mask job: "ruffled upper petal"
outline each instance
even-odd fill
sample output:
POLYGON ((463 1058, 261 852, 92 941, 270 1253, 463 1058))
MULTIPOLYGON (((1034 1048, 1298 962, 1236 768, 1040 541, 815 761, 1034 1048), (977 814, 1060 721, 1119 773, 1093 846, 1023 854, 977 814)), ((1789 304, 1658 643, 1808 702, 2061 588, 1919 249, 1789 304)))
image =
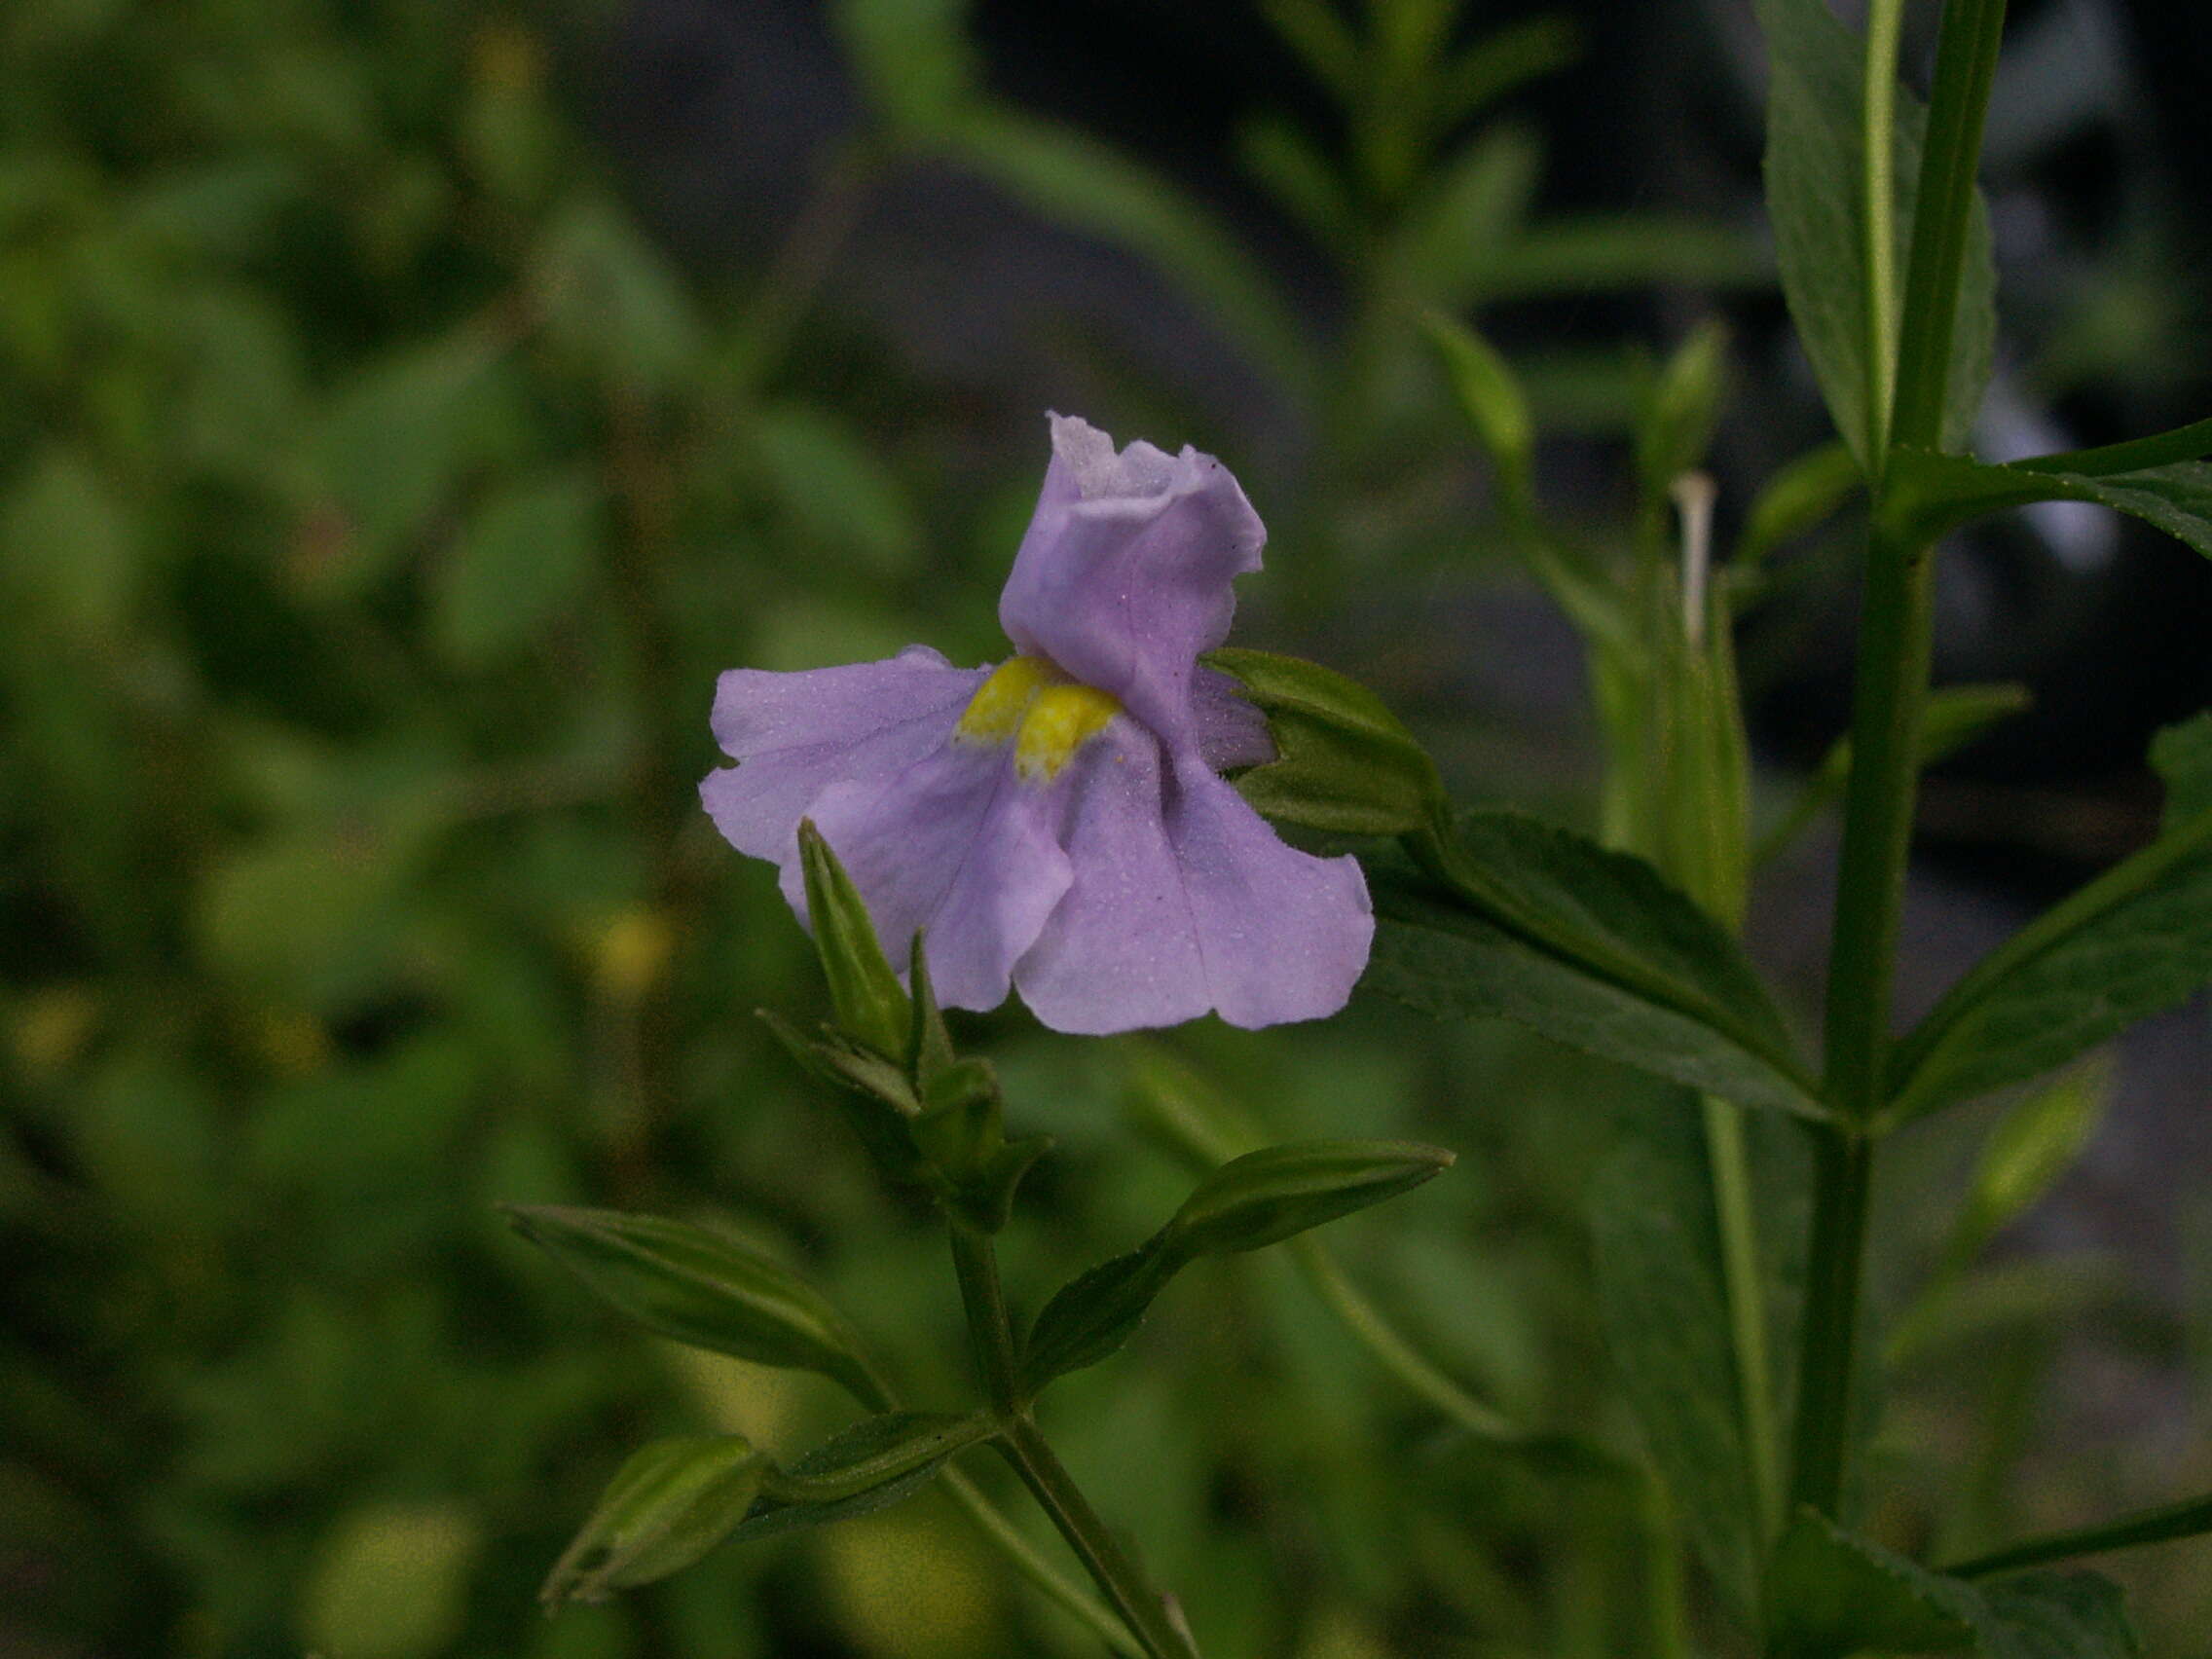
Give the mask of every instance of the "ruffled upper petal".
POLYGON ((969 700, 990 671, 956 669, 936 651, 917 645, 887 660, 791 673, 738 669, 719 676, 713 715, 713 731, 723 750, 742 764, 711 773, 701 786, 702 800, 722 834, 741 852, 790 866, 796 860, 795 827, 824 790, 843 782, 865 787, 884 783, 944 744, 969 700))
MULTIPOLYGON (((1013 967, 1031 946, 1071 883, 1070 864, 1054 836, 1061 788, 1021 780, 1009 746, 962 742, 947 742, 886 782, 838 784, 823 792, 807 812, 866 903, 880 941, 903 975, 914 933, 923 929, 933 988, 943 1006, 974 1010, 993 1009, 1007 998, 1013 967)), ((803 874, 795 863, 785 867, 782 891, 804 917, 803 874)))
POLYGON ((1038 1018, 1056 1030, 1093 1034, 1178 1023, 1215 1010, 1230 1023, 1249 1028, 1323 1016, 1342 1009, 1367 961, 1374 926, 1363 877, 1353 858, 1319 859, 1289 847, 1194 750, 1171 756, 1148 731, 1119 719, 1071 769, 1063 840, 1072 871, 1072 885, 1015 972, 1015 984, 1038 1018))
POLYGON ((1234 612, 1233 577, 1259 568, 1265 530, 1227 467, 1188 447, 1174 457, 1139 440, 1117 454, 1109 437, 1078 419, 1051 418, 1054 454, 1036 511, 1000 600, 1001 625, 1023 651, 1048 657, 1077 680, 1111 693, 1142 721, 1177 748, 1193 741, 1192 683, 1198 655, 1225 640, 1234 612))

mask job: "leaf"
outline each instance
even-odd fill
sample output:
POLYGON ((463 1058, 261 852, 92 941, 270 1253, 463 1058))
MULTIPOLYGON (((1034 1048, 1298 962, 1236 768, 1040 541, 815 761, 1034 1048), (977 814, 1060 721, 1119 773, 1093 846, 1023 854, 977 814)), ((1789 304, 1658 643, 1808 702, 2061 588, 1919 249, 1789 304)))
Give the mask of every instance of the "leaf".
POLYGON ((70 639, 108 644, 126 626, 141 574, 143 529, 122 496, 85 456, 58 444, 49 448, 13 487, 0 513, 0 595, 28 621, 70 639))
POLYGON ((481 1517, 452 1502, 368 1504, 341 1517, 321 1546, 301 1586, 299 1617, 303 1639, 319 1650, 360 1655, 362 1659, 424 1659, 452 1650, 467 1622, 472 1582, 486 1537, 481 1517))
POLYGON ((575 607, 594 565, 601 539, 603 503, 598 483, 578 466, 505 481, 474 508, 439 571, 432 597, 429 635, 447 660, 462 668, 479 667, 512 655, 549 623, 575 607))
POLYGON ((2155 743, 2152 757, 2166 771, 2172 805, 2191 809, 2178 819, 2171 811, 2159 839, 2116 866, 2034 921, 1970 971, 1893 1052, 1888 1121, 1899 1122, 2044 1074, 2149 1015, 2185 999, 2212 979, 2212 804, 2200 804, 2208 789, 2202 732, 2194 720, 2155 743))
POLYGON ((1828 1659, 1864 1650, 1916 1653, 1969 1648, 1987 1659, 2131 1659, 2142 1651, 2125 1617, 2122 1595, 2112 1583, 2090 1573, 2033 1573, 1983 1587, 1919 1567, 1805 1510, 1785 1537, 1768 1577, 1766 1602, 1771 1651, 1784 1659, 1828 1659))
POLYGON ((807 910, 804 919, 812 935, 840 1026, 848 1037, 887 1059, 904 1057, 914 1018, 906 993, 902 989, 881 947, 866 903, 829 844, 810 820, 802 819, 798 827, 807 910))
POLYGON ((1952 1650, 1972 1644, 1974 1632, 1953 1607, 1943 1585, 1906 1560, 1841 1533, 1820 1517, 1807 1515, 1786 1535, 1770 1574, 1767 1593, 1772 1609, 1768 1651, 1782 1659, 1795 1654, 1824 1659, 1867 1648, 1917 1653, 1952 1650))
POLYGON ((1088 1270, 1060 1289, 1040 1312, 1022 1350, 1021 1377, 1024 1390, 1032 1395, 1060 1375, 1095 1364, 1123 1346, 1173 1275, 1198 1257, 1257 1250, 1410 1190, 1449 1166, 1455 1155, 1437 1148, 1398 1142, 1314 1141, 1267 1147, 1232 1160, 1206 1175, 1167 1224, 1137 1249, 1088 1270))
POLYGON ((848 554, 873 578, 890 578, 906 573, 920 561, 926 543, 913 508, 897 479, 881 464, 859 429, 826 410, 795 404, 761 411, 748 430, 766 492, 793 524, 832 552, 848 554))
POLYGON ((1445 809, 1445 794, 1432 760, 1380 698, 1345 676, 1302 659, 1235 647, 1208 652, 1205 663, 1237 680, 1246 699, 1265 713, 1277 758, 1240 774, 1235 785, 1246 800, 1265 816, 1329 833, 1390 836, 1419 828, 1445 809))
POLYGON ((1986 1610, 1976 1621, 1982 1652, 1990 1659, 2134 1659, 2143 1650, 2125 1615, 2123 1595, 2118 1586, 2090 1572, 2032 1574, 1991 1585, 1982 1592, 1986 1610))
POLYGON ((1445 311, 1457 311, 1482 293, 1497 261, 1510 257, 1535 187, 1540 165, 1540 147, 1530 135, 1509 125, 1479 132, 1430 174, 1393 233, 1383 257, 1404 272, 1419 300, 1445 311))
POLYGON ((1316 371, 1307 344, 1307 330, 1280 300, 1263 267, 1199 208, 1164 182, 1088 136, 1020 115, 997 110, 968 114, 955 125, 948 145, 953 156, 1030 204, 1046 217, 1140 255, 1210 308, 1254 361, 1295 389, 1312 384, 1316 371))
POLYGON ((2063 1532, 2026 1540, 1947 1568, 1955 1576, 1972 1578, 2088 1554, 2212 1534, 2212 1494, 2203 1494, 2063 1532))
POLYGON ((1346 1140, 1301 1142, 1263 1148, 1230 1161, 1206 1175, 1167 1226, 1175 1247, 1186 1256, 1239 1253, 1262 1248, 1408 1191, 1431 1179, 1454 1162, 1456 1154, 1436 1147, 1405 1142, 1346 1140))
POLYGON ((893 129, 913 134, 935 133, 974 101, 981 86, 980 65, 965 32, 970 0, 836 0, 830 13, 848 59, 876 112, 893 129))
POLYGON ((1678 1100, 1679 1110, 1640 1115, 1591 1183, 1588 1199, 1602 1330, 1651 1456, 1673 1494, 1702 1560, 1740 1614, 1751 1609, 1761 1552, 1757 1501, 1739 1409, 1740 1389, 1706 1155, 1688 1100, 1678 1100))
POLYGON ((1974 1596, 1969 1587, 1945 1580, 1900 1557, 1844 1531, 1810 1510, 1801 1512, 1777 1550, 1766 1583, 1770 1651, 1779 1658, 1827 1659, 1866 1648, 1916 1653, 1958 1649, 1972 1643, 1974 1633, 1965 1614, 1974 1596))
POLYGON ((1887 507, 1900 525, 1919 536, 1933 537, 1981 515, 2041 500, 2069 499, 2094 502, 2133 516, 2212 557, 2212 463, 2192 460, 2121 473, 2060 472, 2030 463, 1995 464, 1901 448, 1892 457, 1887 507))
POLYGON ((1546 219, 1527 229, 1482 264, 1471 280, 1467 303, 1491 303, 1557 294, 1629 290, 1663 284, 1705 289, 1760 287, 1772 282, 1771 263, 1747 234, 1704 220, 1652 213, 1618 213, 1546 219))
POLYGON ((311 440, 311 456, 342 518, 346 534, 339 555, 308 571, 311 585, 325 598, 350 598, 378 578, 446 499, 481 440, 501 389, 493 343, 464 331, 392 355, 368 367, 331 398, 311 440))
POLYGON ((1486 811, 1462 818, 1456 842, 1430 857, 1426 871, 1390 853, 1366 860, 1379 927, 1368 981, 1374 988, 1437 1015, 1505 1017, 1567 1045, 1739 1102, 1821 1117, 1824 1111, 1793 1054, 1779 1014, 1732 939, 1644 862, 1515 814, 1486 811))
POLYGON ((2167 785, 2162 829, 2171 830, 2212 806, 2212 711, 2206 711, 2157 733, 2150 748, 2150 761, 2167 785))
POLYGON ((599 1602, 613 1590, 648 1583, 686 1567, 730 1535, 754 1502, 761 1485, 765 1459, 741 1436, 681 1436, 653 1442, 634 1454, 611 1480, 595 1509, 549 1573, 538 1595, 550 1610, 569 1601, 599 1602))
POLYGON ((1703 462, 1725 387, 1728 331, 1720 321, 1709 318, 1692 331, 1652 380, 1636 422, 1636 465, 1642 489, 1651 500, 1664 501, 1674 479, 1703 462))
POLYGON ((1023 1391, 1033 1395, 1057 1377, 1098 1363, 1119 1349, 1141 1323, 1155 1298, 1184 1263, 1176 1260, 1158 1235, 1141 1247, 1085 1271, 1055 1293, 1041 1310, 1024 1345, 1020 1362, 1023 1391))
MULTIPOLYGON (((1839 433, 1865 468, 1870 429, 1863 142, 1861 110, 1865 44, 1820 0, 1754 0, 1768 48, 1770 71, 1765 179, 1777 255, 1788 308, 1839 433)), ((1943 443, 1956 444, 1972 425, 1990 369, 1995 338, 1994 280, 1986 208, 1977 192, 1969 224, 1945 401, 1943 443)), ((1908 91, 1899 88, 1894 146, 1896 270, 1908 270, 1927 111, 1908 91)))
POLYGON ((2090 1063, 2021 1099, 2006 1114, 1984 1147, 1941 1257, 1942 1267, 1955 1271, 1968 1265, 1995 1235, 2038 1202, 2080 1158, 2100 1125, 2112 1096, 2110 1068, 2090 1063))
POLYGON ((667 257, 615 202, 587 192, 551 214, 533 256, 532 289, 543 316, 546 341, 563 361, 607 386, 652 394, 663 393, 694 380, 706 359, 707 329, 682 280, 667 257))
POLYGON ((1732 573, 1750 571, 1780 546, 1813 530, 1834 513, 1861 485, 1861 472, 1848 445, 1832 440, 1801 455, 1769 477, 1746 513, 1743 529, 1728 565, 1732 573))
POLYGON ((729 1535, 732 1541, 746 1542, 873 1513, 909 1495, 933 1479, 950 1456, 991 1435, 991 1422, 983 1417, 903 1411, 866 1418, 794 1462, 787 1471, 771 1471, 763 1482, 763 1497, 729 1535))
POLYGON ((688 1346, 725 1353, 762 1365, 812 1371, 835 1380, 865 1400, 881 1392, 861 1356, 859 1340, 844 1316, 817 1292, 778 1264, 711 1231, 668 1219, 597 1209, 511 1205, 505 1210, 523 1235, 545 1248, 608 1303, 657 1333, 688 1346))

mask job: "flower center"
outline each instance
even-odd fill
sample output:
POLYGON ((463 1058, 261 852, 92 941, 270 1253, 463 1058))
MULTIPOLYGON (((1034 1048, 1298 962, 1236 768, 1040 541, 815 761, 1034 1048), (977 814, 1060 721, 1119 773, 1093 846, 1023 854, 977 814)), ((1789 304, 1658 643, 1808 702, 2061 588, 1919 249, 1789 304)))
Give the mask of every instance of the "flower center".
POLYGON ((1016 772, 1027 782, 1048 782, 1058 774, 1087 741, 1100 733, 1123 707, 1110 693, 1074 682, 1053 664, 1040 656, 1016 655, 995 670, 974 695, 955 728, 954 739, 990 748, 1014 739, 1016 772))

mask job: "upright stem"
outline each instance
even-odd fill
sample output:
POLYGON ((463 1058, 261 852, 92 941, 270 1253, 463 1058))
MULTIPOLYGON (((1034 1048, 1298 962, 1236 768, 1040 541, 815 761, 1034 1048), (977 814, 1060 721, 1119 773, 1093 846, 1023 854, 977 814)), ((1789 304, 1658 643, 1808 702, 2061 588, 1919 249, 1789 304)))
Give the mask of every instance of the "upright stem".
POLYGON ((1013 1329, 1004 1299, 993 1240, 955 1222, 950 1229, 953 1259, 977 1368, 987 1399, 1000 1420, 999 1446, 1150 1659, 1198 1659, 1194 1646, 1169 1616, 1165 1604, 1121 1548, 1038 1430, 1021 1396, 1013 1329))
POLYGON ((1862 90, 1862 186, 1866 232, 1863 259, 1867 313, 1867 389, 1868 453, 1877 473, 1888 445, 1895 395, 1897 326, 1894 151, 1889 137, 1895 130, 1896 69, 1903 0, 1873 0, 1868 16, 1862 90))
POLYGON ((1148 1585, 1092 1508, 1031 1419, 1025 1414, 1010 1420, 1000 1446, 1038 1502, 1082 1560, 1100 1588, 1154 1659, 1198 1659, 1195 1646, 1170 1619, 1164 1601, 1148 1585))
MULTIPOLYGON (((1833 1515, 1843 1487, 1871 1169, 1868 1124, 1883 1103, 1894 958, 1917 785, 1918 732, 1926 694, 1932 637, 1933 547, 1897 531, 1885 516, 1879 463, 1862 606, 1852 745, 1826 1004, 1825 1096, 1842 1122, 1815 1126, 1815 1200, 1792 1484, 1793 1499, 1833 1515)), ((1934 449, 1941 439, 1952 337, 1982 127, 2005 12, 2005 0, 1949 0, 1942 23, 1899 335, 1894 444, 1934 449)), ((1889 181, 1892 131, 1864 133, 1869 193, 1889 181)))
POLYGON ((1019 1411, 1017 1373, 1012 1327, 1004 1298, 992 1238, 954 1222, 950 1228, 952 1252, 979 1382, 993 1411, 1006 1418, 1019 1411))

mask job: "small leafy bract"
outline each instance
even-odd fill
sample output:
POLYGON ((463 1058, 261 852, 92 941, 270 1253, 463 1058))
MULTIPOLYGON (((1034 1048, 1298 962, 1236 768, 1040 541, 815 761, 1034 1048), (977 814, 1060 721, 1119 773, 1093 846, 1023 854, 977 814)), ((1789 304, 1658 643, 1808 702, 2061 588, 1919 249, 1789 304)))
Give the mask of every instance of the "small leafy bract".
POLYGON ((608 1302, 654 1331, 683 1344, 775 1367, 813 1371, 830 1377, 866 1397, 874 1390, 848 1322, 827 1300, 780 1265, 706 1229, 663 1218, 594 1209, 515 1205, 507 1212, 523 1235, 545 1248, 608 1302))

